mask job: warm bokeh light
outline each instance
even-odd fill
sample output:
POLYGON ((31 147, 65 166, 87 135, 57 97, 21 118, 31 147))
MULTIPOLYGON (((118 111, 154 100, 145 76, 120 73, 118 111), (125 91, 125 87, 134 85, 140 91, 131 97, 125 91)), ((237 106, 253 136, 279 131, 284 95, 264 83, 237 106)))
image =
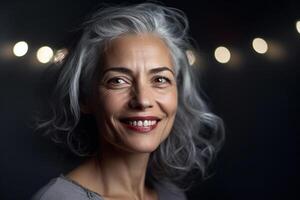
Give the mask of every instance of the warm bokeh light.
POLYGON ((46 46, 41 47, 40 49, 38 49, 37 53, 37 57, 38 61, 42 63, 46 63, 50 62, 51 58, 52 60, 53 55, 53 51, 50 47, 46 46))
POLYGON ((229 62, 230 58, 231 58, 231 54, 229 50, 225 47, 221 46, 217 48, 216 49, 214 55, 217 61, 221 63, 225 63, 229 62))
POLYGON ((68 50, 64 48, 59 50, 55 53, 54 58, 54 63, 59 63, 63 62, 63 61, 67 55, 68 54, 68 50))
POLYGON ((194 52, 191 50, 187 50, 186 53, 188 60, 189 64, 192 65, 194 64, 196 60, 194 52))
POLYGON ((27 53, 28 49, 28 45, 25 41, 21 41, 19 42, 18 42, 14 45, 13 50, 14 55, 18 57, 24 56, 27 53))
POLYGON ((300 20, 296 22, 296 28, 299 34, 300 32, 300 20))
POLYGON ((268 49, 268 45, 266 41, 264 39, 260 38, 255 38, 252 43, 252 46, 254 50, 258 53, 262 54, 266 53, 268 49))

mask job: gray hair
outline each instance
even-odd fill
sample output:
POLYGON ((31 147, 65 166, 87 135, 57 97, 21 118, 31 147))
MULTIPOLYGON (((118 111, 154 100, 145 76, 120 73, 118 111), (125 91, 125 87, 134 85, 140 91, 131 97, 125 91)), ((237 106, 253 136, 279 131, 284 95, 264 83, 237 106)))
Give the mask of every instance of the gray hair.
POLYGON ((223 122, 220 118, 210 112, 206 104, 197 89, 197 79, 193 67, 189 64, 186 52, 188 50, 195 49, 188 34, 189 27, 186 15, 180 10, 155 3, 143 3, 134 5, 110 6, 98 10, 90 16, 81 28, 83 32, 81 37, 75 48, 61 68, 53 94, 51 119, 39 122, 37 128, 42 130, 59 142, 64 138, 70 150, 80 156, 87 156, 95 152, 97 144, 92 144, 95 130, 90 132, 84 124, 93 121, 92 117, 84 116, 80 111, 80 101, 90 95, 92 81, 97 71, 96 67, 101 61, 101 56, 105 49, 106 44, 113 39, 129 33, 137 34, 144 33, 150 33, 155 34, 163 40, 170 50, 175 67, 178 91, 178 107, 174 124, 169 137, 151 154, 148 166, 154 179, 167 182, 179 182, 185 179, 191 171, 198 171, 205 177, 208 167, 212 162, 223 144, 225 136, 223 122))

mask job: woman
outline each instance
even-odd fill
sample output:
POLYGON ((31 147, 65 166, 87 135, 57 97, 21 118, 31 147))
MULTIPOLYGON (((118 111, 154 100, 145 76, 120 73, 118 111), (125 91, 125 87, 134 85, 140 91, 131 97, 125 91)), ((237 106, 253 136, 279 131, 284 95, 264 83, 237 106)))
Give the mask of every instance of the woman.
POLYGON ((176 9, 152 3, 144 3, 136 5, 108 7, 96 11, 83 26, 83 33, 75 49, 61 68, 54 93, 53 108, 53 118, 40 124, 38 128, 42 128, 56 140, 63 140, 75 154, 86 158, 82 164, 70 172, 53 179, 34 196, 33 200, 76 199, 116 200, 121 199, 165 200, 169 199, 176 200, 186 199, 184 192, 191 184, 182 185, 192 170, 198 170, 204 175, 209 164, 214 158, 224 139, 222 120, 210 112, 196 90, 196 80, 193 76, 192 68, 189 64, 186 51, 192 48, 188 35, 188 23, 184 13, 176 9))

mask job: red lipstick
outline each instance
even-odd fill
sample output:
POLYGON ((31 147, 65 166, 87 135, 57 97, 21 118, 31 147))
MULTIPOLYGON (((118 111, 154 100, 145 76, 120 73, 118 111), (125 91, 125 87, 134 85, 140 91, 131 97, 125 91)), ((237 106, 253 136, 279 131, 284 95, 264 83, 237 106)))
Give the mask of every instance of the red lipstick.
POLYGON ((121 118, 120 120, 125 127, 136 132, 141 133, 147 133, 151 131, 156 128, 160 120, 158 117, 152 116, 133 116, 129 117, 121 118))

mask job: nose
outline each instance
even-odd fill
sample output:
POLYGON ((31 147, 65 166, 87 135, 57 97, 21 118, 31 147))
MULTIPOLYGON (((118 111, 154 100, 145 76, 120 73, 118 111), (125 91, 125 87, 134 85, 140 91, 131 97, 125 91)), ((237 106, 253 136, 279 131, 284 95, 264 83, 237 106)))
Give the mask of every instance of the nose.
POLYGON ((151 92, 147 85, 138 85, 137 87, 133 88, 132 93, 131 99, 130 99, 129 103, 129 107, 133 109, 139 109, 143 110, 148 108, 152 108, 153 107, 152 96, 151 92))

